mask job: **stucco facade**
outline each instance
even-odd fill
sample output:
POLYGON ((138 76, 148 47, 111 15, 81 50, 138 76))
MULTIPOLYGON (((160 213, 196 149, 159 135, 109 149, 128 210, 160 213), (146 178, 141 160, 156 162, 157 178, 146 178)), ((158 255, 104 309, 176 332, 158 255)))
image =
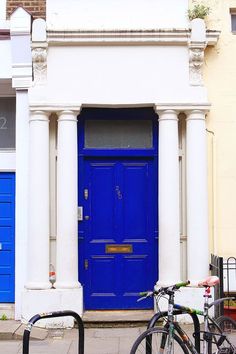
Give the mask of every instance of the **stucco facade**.
POLYGON ((236 38, 231 29, 231 18, 230 9, 236 8, 236 1, 209 1, 207 2, 211 8, 211 12, 207 21, 207 26, 210 30, 213 28, 221 31, 219 40, 215 48, 208 48, 205 52, 204 81, 208 91, 208 96, 211 103, 211 110, 208 115, 207 120, 207 127, 211 132, 208 133, 209 145, 209 169, 210 199, 209 197, 211 221, 210 225, 211 245, 212 252, 225 258, 236 255, 235 228, 235 205, 234 201, 235 191, 235 126, 236 122, 235 117, 235 78, 236 74, 235 65, 235 54, 236 38))
MULTIPOLYGON (((221 147, 224 129, 217 144, 216 129, 220 131, 223 125, 217 104, 221 104, 215 82, 216 70, 218 66, 217 42, 219 37, 219 22, 209 20, 210 31, 206 32, 203 21, 195 21, 191 30, 187 16, 188 0, 149 1, 148 7, 145 1, 119 1, 116 6, 112 1, 58 1, 48 0, 46 22, 42 19, 34 20, 32 30, 30 14, 20 8, 12 14, 10 22, 11 40, 8 45, 12 52, 11 63, 6 59, 8 70, 12 65, 12 95, 16 94, 16 160, 11 170, 16 171, 15 286, 15 318, 28 318, 35 313, 69 308, 80 313, 86 310, 87 284, 95 284, 90 297, 103 297, 105 290, 100 286, 106 276, 112 283, 118 273, 109 274, 112 264, 103 269, 98 260, 113 259, 109 252, 110 246, 125 247, 124 259, 139 260, 149 256, 133 252, 145 237, 123 236, 124 243, 114 242, 114 236, 96 238, 84 246, 93 228, 93 221, 104 217, 101 197, 98 205, 85 209, 90 197, 93 180, 97 183, 96 195, 100 195, 100 190, 108 190, 106 184, 97 184, 108 178, 104 173, 101 179, 94 171, 98 164, 112 162, 117 181, 121 173, 120 162, 139 171, 143 165, 149 166, 143 177, 155 165, 151 185, 149 179, 139 186, 139 192, 146 190, 141 199, 135 199, 131 183, 122 190, 120 182, 115 185, 115 210, 122 210, 121 215, 137 212, 138 218, 152 221, 145 221, 155 246, 155 262, 150 265, 155 268, 153 284, 161 285, 189 278, 193 286, 208 273, 210 251, 227 256, 233 248, 223 242, 223 237, 218 232, 228 227, 229 212, 224 222, 222 207, 218 200, 222 192, 227 203, 223 187, 226 177, 231 180, 233 175, 226 166, 221 147), (86 112, 90 111, 90 121, 102 110, 103 114, 109 110, 124 112, 151 112, 153 145, 150 150, 129 149, 93 151, 95 160, 91 160, 91 151, 86 144, 86 112), (49 264, 54 265, 56 272, 56 282, 52 290, 49 280, 49 264), (139 207, 135 209, 131 202, 120 204, 128 189, 139 207), (94 254, 88 254, 88 247, 103 244, 106 251, 105 257, 97 247, 94 254), (78 219, 78 205, 83 207, 86 212, 78 219), (205 59, 204 80, 202 80, 202 67, 205 59), (153 195, 151 206, 149 199, 145 199, 148 194, 153 195), (92 275, 86 283, 87 269, 92 275), (207 134, 208 138, 208 165, 207 160, 207 134), (225 166, 225 176, 220 170, 225 166), (89 170, 85 179, 83 172, 89 170), (90 158, 91 165, 86 167, 90 158)), ((188 305, 201 304, 202 292, 194 287, 181 292, 188 305)), ((133 288, 126 291, 131 299, 138 292, 133 288)), ((0 170, 4 170, 4 159, 0 160, 0 170)), ((106 219, 103 226, 105 231, 109 224, 106 219)), ((113 296, 111 291, 107 291, 107 298, 113 296)), ((104 171, 108 169, 108 165, 103 165, 104 171)), ((72 323, 64 321, 63 326, 72 323)), ((15 158, 13 151, 10 158, 15 158)))

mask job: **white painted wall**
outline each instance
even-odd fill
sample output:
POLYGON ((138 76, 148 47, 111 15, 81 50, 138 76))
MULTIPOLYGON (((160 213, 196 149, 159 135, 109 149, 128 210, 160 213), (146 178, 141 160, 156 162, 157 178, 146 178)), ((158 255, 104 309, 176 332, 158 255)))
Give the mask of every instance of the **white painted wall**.
POLYGON ((15 319, 20 319, 21 313, 21 298, 23 289, 26 282, 27 267, 28 235, 28 192, 29 174, 28 167, 29 145, 29 122, 28 99, 28 94, 27 90, 17 90, 16 95, 16 152, 17 150, 16 158, 16 198, 15 227, 15 319))
POLYGON ((183 28, 187 27, 187 19, 186 15, 188 6, 188 0, 115 0, 70 0, 66 1, 62 0, 47 0, 47 26, 51 29, 109 29, 124 29, 171 28, 183 28))
POLYGON ((5 172, 11 171, 15 171, 16 165, 16 156, 15 151, 7 151, 2 150, 1 152, 0 150, 0 172, 2 172, 7 171, 5 172))
POLYGON ((4 79, 11 78, 12 74, 11 61, 11 53, 10 40, 4 40, 0 41, 0 58, 1 63, 0 68, 0 79, 4 79))
POLYGON ((31 58, 30 36, 31 28, 31 15, 20 7, 11 15, 10 25, 12 64, 12 85, 16 90, 16 179, 16 200, 15 223, 15 319, 20 319, 21 313, 21 297, 26 278, 27 268, 28 222, 28 186, 29 182, 28 171, 29 143, 29 116, 28 93, 28 88, 32 81, 31 58))
POLYGON ((0 20, 5 20, 6 18, 6 0, 0 0, 0 20))
POLYGON ((52 102, 70 102, 88 104, 141 104, 171 102, 202 102, 207 100, 204 87, 189 87, 189 73, 188 64, 189 56, 187 47, 173 46, 85 46, 71 47, 67 46, 65 47, 50 47, 48 53, 48 99, 52 102))

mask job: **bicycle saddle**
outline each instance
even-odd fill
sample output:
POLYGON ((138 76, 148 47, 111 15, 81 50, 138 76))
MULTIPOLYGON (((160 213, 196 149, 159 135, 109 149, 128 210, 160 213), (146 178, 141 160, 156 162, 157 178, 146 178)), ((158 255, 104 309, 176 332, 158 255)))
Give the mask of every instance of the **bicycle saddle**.
POLYGON ((215 286, 215 285, 219 284, 220 281, 218 277, 216 276, 208 276, 208 277, 198 283, 198 286, 209 287, 215 286))

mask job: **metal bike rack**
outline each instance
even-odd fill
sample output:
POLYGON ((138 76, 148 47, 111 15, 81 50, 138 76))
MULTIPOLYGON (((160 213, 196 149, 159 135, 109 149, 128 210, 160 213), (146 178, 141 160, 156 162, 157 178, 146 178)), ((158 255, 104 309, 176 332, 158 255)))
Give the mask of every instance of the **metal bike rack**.
POLYGON ((74 317, 78 325, 78 354, 84 354, 84 327, 83 322, 81 318, 76 312, 68 310, 64 311, 58 311, 49 313, 41 314, 37 314, 30 319, 28 323, 27 327, 24 331, 23 338, 23 354, 28 354, 29 352, 29 342, 31 330, 34 324, 39 320, 48 318, 52 318, 70 316, 74 317))
MULTIPOLYGON (((195 346, 196 350, 200 353, 200 325, 199 320, 196 314, 192 313, 183 312, 183 311, 175 309, 173 314, 176 315, 187 314, 191 316, 194 326, 194 331, 195 335, 194 336, 195 346)), ((167 316, 168 314, 167 310, 162 312, 157 312, 151 319, 148 324, 147 329, 152 328, 154 327, 156 322, 160 319, 167 316)))

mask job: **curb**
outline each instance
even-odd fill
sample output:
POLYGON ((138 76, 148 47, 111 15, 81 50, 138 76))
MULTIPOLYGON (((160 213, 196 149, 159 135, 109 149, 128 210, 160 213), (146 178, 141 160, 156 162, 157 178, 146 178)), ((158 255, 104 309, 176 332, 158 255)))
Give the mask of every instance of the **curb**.
MULTIPOLYGON (((22 340, 23 338, 23 334, 26 327, 26 325, 21 323, 20 321, 7 320, 5 321, 0 321, 0 340, 22 340)), ((33 340, 43 340, 47 338, 48 334, 48 330, 46 329, 34 327, 33 326, 30 337, 33 340)))

